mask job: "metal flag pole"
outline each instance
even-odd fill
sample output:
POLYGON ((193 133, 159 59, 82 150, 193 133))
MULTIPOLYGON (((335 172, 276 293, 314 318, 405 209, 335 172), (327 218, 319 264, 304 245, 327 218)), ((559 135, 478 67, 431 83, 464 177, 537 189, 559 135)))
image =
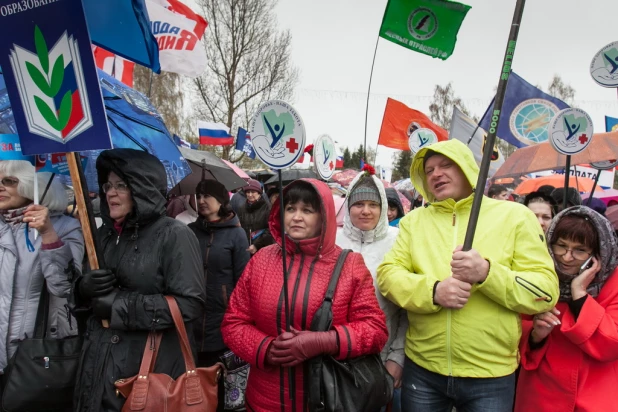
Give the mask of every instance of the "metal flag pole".
POLYGON ((367 141, 367 134, 368 112, 370 94, 372 79, 377 52, 380 36, 378 35, 376 42, 372 63, 367 94, 366 109, 365 119, 364 132, 363 159, 367 159, 366 149, 367 141))
POLYGON ((567 205, 567 191, 568 193, 570 175, 571 159, 571 155, 567 155, 566 157, 565 176, 564 184, 563 205, 563 209, 566 209, 567 205))
POLYGON ((470 250, 473 242, 480 211, 483 195, 482 190, 485 186, 491 162, 491 157, 494 146, 502 108, 505 96, 507 84, 509 78, 524 8, 525 4, 525 0, 517 0, 510 32, 504 57, 490 125, 485 146, 479 174, 475 189, 474 198, 463 248, 464 252, 470 250))
POLYGON ((288 280, 287 267, 287 258, 286 243, 284 222, 284 218, 285 210, 284 212, 283 186, 282 173, 280 168, 277 172, 278 176, 280 211, 280 218, 281 232, 282 246, 283 268, 284 308, 285 312, 286 326, 286 331, 289 332, 291 323, 289 316, 288 280))

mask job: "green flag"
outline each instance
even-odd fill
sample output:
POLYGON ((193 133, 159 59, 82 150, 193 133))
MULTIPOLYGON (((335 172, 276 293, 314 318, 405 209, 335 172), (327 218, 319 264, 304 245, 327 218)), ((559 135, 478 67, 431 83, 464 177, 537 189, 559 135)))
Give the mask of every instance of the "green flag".
POLYGON ((412 50, 445 60, 451 55, 454 49, 459 29, 470 7, 464 4, 445 0, 389 0, 385 12, 380 30, 380 37, 412 50))

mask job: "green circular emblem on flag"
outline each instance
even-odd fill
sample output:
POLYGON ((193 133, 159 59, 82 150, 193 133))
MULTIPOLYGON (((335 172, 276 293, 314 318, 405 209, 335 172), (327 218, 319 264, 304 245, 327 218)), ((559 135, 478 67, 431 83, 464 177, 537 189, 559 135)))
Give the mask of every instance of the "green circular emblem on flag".
POLYGON ((438 21, 434 12, 430 9, 423 7, 414 10, 408 17, 408 30, 411 36, 418 40, 423 41, 432 38, 436 33, 438 29, 438 21))

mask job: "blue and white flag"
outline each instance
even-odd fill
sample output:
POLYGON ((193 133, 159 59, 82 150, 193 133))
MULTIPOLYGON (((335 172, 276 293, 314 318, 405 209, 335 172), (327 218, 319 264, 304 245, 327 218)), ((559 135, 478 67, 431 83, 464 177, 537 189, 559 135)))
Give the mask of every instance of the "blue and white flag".
POLYGON ((180 147, 183 147, 195 150, 199 149, 198 148, 198 146, 183 139, 176 135, 173 135, 173 139, 176 145, 180 147))
MULTIPOLYGON (((507 85, 505 98, 502 108, 497 135, 511 144, 519 148, 548 141, 548 126, 553 117, 561 110, 569 107, 565 102, 550 95, 533 86, 515 73, 511 72, 507 85)), ((496 120, 493 107, 493 100, 479 124, 482 129, 489 131, 492 123, 496 120)))
POLYGON ((252 159, 255 159, 255 153, 251 142, 251 138, 249 133, 243 128, 239 127, 237 134, 236 146, 236 150, 243 151, 246 155, 252 159))

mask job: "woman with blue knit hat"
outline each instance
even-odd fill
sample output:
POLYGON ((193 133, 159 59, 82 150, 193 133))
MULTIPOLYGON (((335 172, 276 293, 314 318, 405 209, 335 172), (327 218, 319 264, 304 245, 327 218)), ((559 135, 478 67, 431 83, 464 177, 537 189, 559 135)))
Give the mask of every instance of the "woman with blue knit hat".
POLYGON ((382 296, 377 287, 376 282, 377 269, 386 253, 390 250, 395 241, 398 234, 398 228, 389 226, 387 214, 388 210, 388 202, 383 183, 375 175, 373 167, 366 165, 350 184, 343 227, 338 229, 337 233, 336 244, 342 248, 361 253, 372 276, 376 295, 380 306, 386 317, 386 322, 389 334, 388 340, 382 351, 381 356, 387 370, 394 378, 395 390, 392 412, 400 411, 399 391, 403 371, 405 338, 408 325, 406 312, 382 296))

